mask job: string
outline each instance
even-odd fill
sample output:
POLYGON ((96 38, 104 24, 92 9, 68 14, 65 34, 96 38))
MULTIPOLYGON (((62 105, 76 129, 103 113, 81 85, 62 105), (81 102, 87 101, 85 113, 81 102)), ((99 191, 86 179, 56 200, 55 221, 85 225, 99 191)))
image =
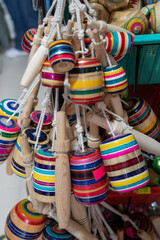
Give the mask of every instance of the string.
POLYGON ((59 92, 59 88, 56 88, 55 91, 56 91, 55 98, 55 104, 53 116, 53 124, 52 122, 53 129, 52 144, 52 152, 54 149, 54 141, 56 137, 57 139, 57 116, 58 106, 59 92))
POLYGON ((107 203, 105 202, 101 202, 100 204, 104 207, 108 209, 114 213, 118 215, 122 218, 123 221, 129 221, 136 230, 138 231, 139 229, 135 223, 126 215, 122 214, 107 203))
POLYGON ((122 99, 121 98, 121 102, 127 106, 129 106, 129 104, 127 102, 122 99))
POLYGON ((22 109, 26 103, 26 102, 30 95, 33 90, 38 83, 41 79, 41 77, 39 73, 33 82, 30 87, 27 91, 23 98, 23 99, 20 100, 19 106, 10 117, 6 122, 8 123, 15 115, 16 113, 20 111, 20 109, 22 109))
POLYGON ((78 135, 78 142, 81 144, 82 152, 84 152, 84 148, 83 137, 83 133, 82 135, 83 131, 83 128, 81 124, 80 113, 79 109, 79 105, 77 104, 75 104, 75 107, 77 119, 77 123, 75 127, 76 127, 78 135))
POLYGON ((54 0, 52 3, 52 4, 49 9, 44 19, 43 20, 43 25, 45 26, 48 22, 49 16, 50 16, 53 9, 57 1, 58 0, 54 0))
POLYGON ((112 63, 111 62, 108 54, 106 50, 105 52, 109 66, 110 67, 112 67, 112 63))
POLYGON ((47 106, 49 102, 52 89, 53 88, 48 88, 47 91, 45 98, 42 103, 42 107, 43 105, 40 117, 36 130, 35 137, 36 135, 36 140, 34 148, 34 151, 36 151, 39 140, 40 135, 44 119, 46 111, 47 106))
POLYGON ((117 236, 113 231, 109 225, 106 221, 101 212, 98 206, 99 205, 96 205, 94 206, 97 213, 100 217, 101 219, 108 231, 111 239, 113 240, 117 240, 118 239, 117 236))

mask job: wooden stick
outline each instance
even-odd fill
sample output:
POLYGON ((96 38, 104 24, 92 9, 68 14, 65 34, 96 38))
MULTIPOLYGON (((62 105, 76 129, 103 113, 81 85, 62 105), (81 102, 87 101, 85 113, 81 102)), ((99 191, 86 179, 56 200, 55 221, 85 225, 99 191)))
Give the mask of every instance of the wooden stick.
POLYGON ((90 226, 86 210, 86 207, 83 205, 79 203, 78 202, 75 198, 73 194, 71 196, 71 204, 72 218, 82 226, 88 231, 90 232, 90 226))
POLYGON ((118 115, 123 118, 124 116, 124 110, 123 109, 121 100, 119 94, 111 94, 111 103, 113 107, 114 112, 118 115))
MULTIPOLYGON (((114 120, 113 122, 110 122, 112 129, 115 134, 119 134, 124 133, 124 134, 131 133, 134 135, 137 141, 140 148, 141 149, 146 152, 151 153, 158 156, 159 154, 160 156, 160 143, 154 139, 146 135, 131 128, 124 128, 123 122, 114 120)), ((88 121, 93 123, 107 130, 108 133, 110 133, 110 129, 106 121, 103 117, 100 117, 95 114, 91 114, 87 116, 88 121)))
POLYGON ((70 20, 68 20, 66 32, 64 33, 63 34, 63 39, 71 41, 73 36, 72 31, 74 25, 74 21, 70 20))
POLYGON ((137 235, 143 240, 152 240, 151 236, 146 232, 145 231, 140 229, 141 230, 137 231, 137 235))
POLYGON ((38 49, 33 56, 28 65, 23 75, 21 82, 21 86, 24 88, 28 88, 29 86, 33 81, 36 77, 40 71, 42 67, 44 62, 46 59, 48 55, 48 50, 49 42, 54 40, 56 36, 56 31, 53 30, 52 34, 49 40, 47 36, 44 36, 42 41, 43 43, 38 49))
POLYGON ((89 137, 87 140, 87 145, 91 148, 98 148, 102 140, 100 137, 99 132, 99 127, 96 125, 90 122, 90 126, 89 137))
POLYGON ((117 232, 118 240, 124 240, 124 230, 122 229, 118 229, 117 232))
POLYGON ((13 171, 11 167, 11 163, 13 155, 15 150, 15 146, 14 146, 6 161, 6 174, 10 176, 13 174, 13 171))
POLYGON ((101 20, 96 21, 94 20, 89 19, 87 23, 89 27, 91 27, 95 29, 99 29, 102 33, 104 31, 108 33, 109 32, 115 31, 126 32, 132 35, 133 39, 135 38, 135 35, 132 33, 123 28, 116 26, 117 25, 108 24, 105 22, 101 20))
POLYGON ((41 43, 43 36, 44 31, 44 27, 43 25, 39 25, 37 31, 37 32, 34 37, 33 42, 33 43, 29 56, 28 61, 29 63, 35 53, 38 49, 41 43))
POLYGON ((70 203, 71 205, 71 184, 70 169, 69 162, 68 153, 70 150, 70 140, 66 140, 66 117, 65 112, 61 111, 57 113, 57 140, 55 140, 55 150, 57 155, 56 159, 55 170, 55 194, 56 204, 57 214, 59 226, 61 228, 66 228, 68 225, 70 217, 71 208, 70 203))
POLYGON ((100 61, 103 68, 104 68, 108 66, 107 57, 106 59, 106 54, 103 53, 106 51, 103 43, 101 39, 100 40, 99 31, 98 29, 94 29, 93 32, 93 36, 94 40, 93 42, 96 54, 96 56, 99 60, 100 61))
POLYGON ((35 195, 35 191, 34 193, 32 178, 31 176, 33 167, 32 166, 33 154, 31 148, 29 146, 27 136, 25 133, 21 133, 19 136, 19 138, 21 149, 21 158, 23 162, 25 168, 26 174, 27 184, 28 190, 32 204, 36 211, 39 211, 37 212, 41 213, 44 207, 44 204, 36 200, 35 195))

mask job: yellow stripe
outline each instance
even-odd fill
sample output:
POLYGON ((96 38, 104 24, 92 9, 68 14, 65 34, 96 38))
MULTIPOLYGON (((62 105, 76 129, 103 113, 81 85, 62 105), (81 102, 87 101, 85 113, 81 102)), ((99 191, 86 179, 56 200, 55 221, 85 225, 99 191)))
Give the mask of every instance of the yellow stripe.
POLYGON ((60 44, 67 44, 72 46, 72 45, 69 41, 65 40, 58 40, 54 41, 54 42, 50 44, 49 48, 55 45, 60 44))
POLYGON ((42 78, 41 81, 43 83, 54 84, 62 86, 64 85, 64 81, 60 81, 56 80, 58 81, 52 80, 47 80, 42 78))
POLYGON ((124 71, 125 70, 121 67, 115 70, 113 70, 109 72, 104 72, 104 76, 112 76, 112 75, 120 73, 124 71))
POLYGON ((155 115, 153 120, 149 126, 142 130, 141 131, 142 133, 146 133, 147 132, 151 129, 152 129, 155 124, 157 120, 157 119, 156 115, 155 115))
POLYGON ((112 187, 116 187, 125 186, 130 184, 135 183, 147 177, 148 177, 148 171, 147 169, 144 173, 140 174, 137 176, 127 179, 121 180, 110 182, 112 186, 112 187))
POLYGON ((11 167, 14 173, 15 173, 19 176, 20 176, 24 178, 26 178, 26 175, 21 173, 14 169, 14 168, 11 164, 11 167))
POLYGON ((100 150, 104 150, 113 148, 117 146, 119 146, 132 141, 136 139, 135 138, 132 134, 131 136, 126 137, 122 139, 116 140, 115 138, 116 141, 104 144, 101 144, 100 146, 100 150))
POLYGON ((89 81, 74 81, 70 80, 69 82, 72 88, 80 88, 78 89, 92 87, 97 87, 97 86, 99 87, 104 85, 104 81, 101 79, 93 79, 89 81))
MULTIPOLYGON (((12 115, 9 115, 4 112, 0 109, 0 115, 6 116, 9 117, 12 115)), ((12 117, 13 120, 17 121, 18 117, 14 117, 16 116, 12 117)))
POLYGON ((55 176, 53 176, 41 175, 35 172, 33 172, 33 177, 38 180, 45 182, 55 182, 55 176))

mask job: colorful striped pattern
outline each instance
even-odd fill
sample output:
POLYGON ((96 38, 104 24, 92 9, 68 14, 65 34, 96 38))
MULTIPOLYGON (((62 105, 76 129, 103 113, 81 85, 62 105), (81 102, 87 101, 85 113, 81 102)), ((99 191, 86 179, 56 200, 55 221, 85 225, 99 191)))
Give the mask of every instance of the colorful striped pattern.
POLYGON ((70 93, 70 97, 74 103, 81 104, 92 104, 97 102, 101 100, 103 96, 104 92, 104 76, 102 70, 101 64, 97 58, 79 58, 76 63, 75 68, 69 72, 70 93))
POLYGON ((156 34, 157 30, 156 27, 157 29, 157 25, 156 12, 155 7, 153 7, 150 14, 150 25, 152 29, 156 34))
POLYGON ((20 130, 20 128, 16 121, 12 119, 7 123, 7 121, 9 118, 8 116, 0 115, 0 164, 4 163, 4 162, 8 157, 14 146, 20 130))
POLYGON ((103 171, 104 165, 99 151, 94 149, 88 148, 84 151, 84 152, 80 151, 73 154, 70 159, 70 165, 72 182, 72 186, 73 192, 76 198, 81 204, 88 205, 96 204, 100 202, 105 200, 108 194, 108 188, 106 176, 105 171, 103 171), (98 180, 95 179, 97 179, 96 170, 98 170, 98 180))
POLYGON ((109 67, 109 66, 104 69, 105 89, 106 87, 107 92, 112 94, 119 93, 123 91, 128 87, 128 83, 126 74, 124 70, 121 66, 117 65, 116 65, 109 67))
MULTIPOLYGON (((19 137, 18 136, 16 143, 15 150, 12 159, 11 163, 11 167, 14 173, 18 176, 24 178, 26 177, 24 164, 23 163, 21 159, 20 152, 21 154, 21 149, 19 139, 19 137)), ((30 145, 31 149, 34 149, 34 146, 36 141, 36 137, 35 135, 36 129, 30 128, 28 128, 22 131, 22 132, 26 134, 28 139, 29 147, 30 145)), ((49 147, 50 143, 49 141, 49 137, 45 132, 41 131, 40 138, 39 137, 38 147, 42 148, 49 147)))
MULTIPOLYGON (((52 115, 48 113, 45 113, 45 114, 42 126, 42 131, 47 132, 45 133, 49 133, 52 127, 52 115)), ((31 120, 30 125, 31 126, 35 128, 37 127, 39 120, 40 119, 41 111, 33 111, 30 115, 31 120)))
POLYGON ((155 139, 156 139, 159 137, 160 133, 160 124, 155 114, 148 104, 143 98, 139 97, 131 97, 125 100, 128 104, 128 107, 126 104, 124 107, 128 114, 128 121, 129 125, 133 126, 133 128, 155 139))
POLYGON ((33 185, 35 193, 36 198, 42 202, 51 203, 55 202, 55 163, 56 159, 55 156, 55 152, 50 148, 43 148, 39 150, 38 150, 35 156, 33 171, 33 185))
POLYGON ((30 53, 34 37, 34 36, 37 32, 37 29, 33 28, 31 29, 30 29, 24 34, 21 45, 24 51, 28 53, 30 53))
POLYGON ((145 186, 149 181, 149 179, 147 167, 143 158, 140 150, 134 135, 130 134, 123 135, 119 135, 114 138, 110 138, 105 141, 100 145, 100 149, 106 172, 109 178, 110 183, 111 187, 114 191, 121 192, 125 192, 132 191, 141 187, 145 186))
POLYGON ((41 81, 43 86, 54 88, 59 88, 64 86, 64 84, 65 74, 61 73, 54 72, 48 60, 46 60, 43 65, 41 73, 41 81))
POLYGON ((65 240, 73 240, 75 239, 74 236, 73 236, 68 232, 64 229, 60 229, 57 222, 53 221, 55 222, 53 222, 49 225, 47 226, 43 232, 42 236, 42 240, 56 240, 60 239, 65 240))
MULTIPOLYGON (((19 106, 19 105, 16 100, 12 99, 5 99, 1 101, 0 104, 0 115, 8 116, 9 117, 16 111, 19 106)), ((12 119, 16 121, 17 121, 19 114, 20 113, 16 113, 13 117, 12 119)))
POLYGON ((5 225, 5 234, 7 238, 7 239, 18 240, 23 240, 21 239, 28 240, 34 240, 38 238, 41 234, 45 226, 45 222, 46 216, 42 214, 36 213, 32 206, 32 203, 26 199, 23 200, 21 200, 15 207, 14 206, 8 215, 5 225))
POLYGON ((57 40, 50 44, 49 49, 49 60, 50 64, 54 71, 58 72, 62 72, 63 73, 69 71, 74 68, 75 62, 75 55, 72 44, 69 41, 65 40, 57 40))
POLYGON ((124 32, 120 32, 116 31, 118 32, 111 32, 107 34, 105 40, 106 38, 106 51, 112 55, 114 56, 115 60, 120 60, 119 58, 120 56, 124 56, 132 51, 133 45, 133 38, 131 34, 124 32))

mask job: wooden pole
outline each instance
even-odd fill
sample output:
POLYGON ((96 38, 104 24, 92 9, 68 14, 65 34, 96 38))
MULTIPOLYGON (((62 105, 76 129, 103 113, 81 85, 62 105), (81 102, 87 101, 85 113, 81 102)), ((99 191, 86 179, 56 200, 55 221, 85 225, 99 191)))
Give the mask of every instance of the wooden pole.
POLYGON ((68 153, 70 150, 70 140, 66 140, 66 117, 65 112, 61 111, 57 113, 57 140, 55 140, 55 149, 57 157, 56 156, 55 173, 55 196, 56 202, 57 216, 60 229, 61 228, 66 228, 68 225, 70 217, 71 207, 71 183, 70 170, 68 153))

